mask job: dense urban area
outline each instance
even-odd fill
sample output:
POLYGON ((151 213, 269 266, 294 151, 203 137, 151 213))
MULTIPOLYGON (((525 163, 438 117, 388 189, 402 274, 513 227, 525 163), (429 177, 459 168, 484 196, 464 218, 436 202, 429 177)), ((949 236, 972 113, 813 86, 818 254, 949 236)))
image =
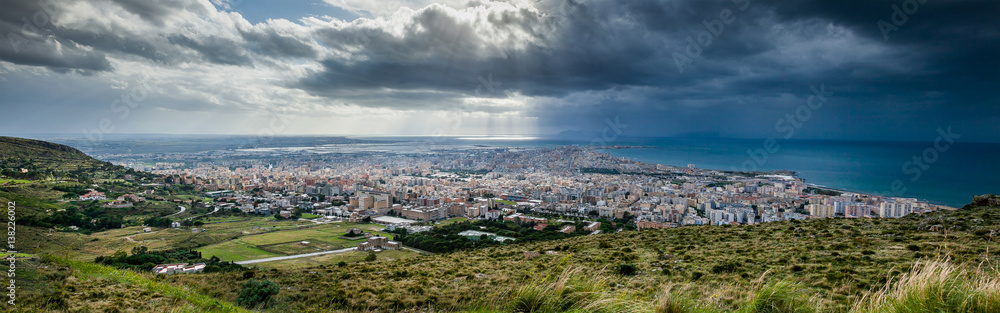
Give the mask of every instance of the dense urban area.
MULTIPOLYGON (((132 156, 112 156, 122 165, 165 176, 165 184, 188 185, 210 197, 219 208, 261 215, 277 215, 287 219, 305 213, 319 214, 321 220, 369 220, 385 225, 391 230, 403 226, 411 233, 428 230, 415 225, 456 217, 524 222, 541 229, 549 225, 582 220, 589 222, 579 223, 588 233, 623 229, 622 222, 637 229, 678 227, 696 225, 753 224, 796 219, 844 217, 874 217, 897 218, 911 213, 937 210, 942 207, 907 198, 893 198, 838 191, 808 185, 792 173, 759 173, 731 172, 641 163, 612 157, 592 147, 560 147, 556 148, 486 148, 442 150, 420 155, 366 153, 350 154, 284 154, 260 158, 240 158, 239 153, 148 155, 143 161, 132 156), (600 224, 599 220, 616 222, 616 229, 600 224)), ((558 230, 568 233, 579 231, 575 225, 568 225, 558 230)), ((517 240, 501 236, 498 240, 517 240)))

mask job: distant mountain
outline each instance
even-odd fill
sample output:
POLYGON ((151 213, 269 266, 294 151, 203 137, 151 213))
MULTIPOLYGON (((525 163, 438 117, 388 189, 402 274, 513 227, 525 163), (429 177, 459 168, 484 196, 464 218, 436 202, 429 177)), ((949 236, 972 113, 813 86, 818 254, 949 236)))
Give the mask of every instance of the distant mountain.
POLYGON ((108 135, 99 140, 93 140, 88 138, 67 136, 61 137, 36 137, 36 138, 73 146, 91 155, 180 153, 195 153, 211 151, 260 148, 303 147, 311 147, 327 145, 344 144, 384 143, 394 142, 389 140, 369 140, 330 136, 262 136, 240 135, 165 135, 151 134, 147 135, 123 134, 121 135, 108 135))

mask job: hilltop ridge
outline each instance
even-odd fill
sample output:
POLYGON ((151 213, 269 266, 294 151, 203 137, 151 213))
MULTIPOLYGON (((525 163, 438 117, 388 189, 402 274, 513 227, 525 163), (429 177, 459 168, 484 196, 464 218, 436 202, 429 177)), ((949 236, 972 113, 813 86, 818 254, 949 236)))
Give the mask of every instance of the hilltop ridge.
POLYGON ((57 176, 75 171, 84 170, 88 171, 113 169, 114 165, 93 158, 75 148, 60 144, 37 140, 0 136, 0 170, 3 170, 3 175, 9 177, 33 179, 37 178, 57 176))

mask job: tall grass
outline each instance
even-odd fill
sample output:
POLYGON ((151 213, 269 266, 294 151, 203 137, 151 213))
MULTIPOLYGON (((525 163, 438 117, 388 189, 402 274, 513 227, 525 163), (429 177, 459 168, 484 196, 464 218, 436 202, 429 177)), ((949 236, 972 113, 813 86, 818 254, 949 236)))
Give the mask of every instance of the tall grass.
POLYGON ((818 311, 816 302, 806 298, 805 294, 798 289, 796 285, 787 281, 782 280, 765 283, 758 282, 756 287, 753 292, 749 295, 747 303, 738 311, 742 313, 813 313, 818 311))
POLYGON ((193 307, 184 307, 164 308, 164 311, 175 312, 250 312, 230 303, 219 300, 185 287, 153 280, 147 275, 128 270, 123 270, 93 263, 76 261, 50 255, 42 256, 47 261, 70 267, 77 271, 77 276, 84 278, 91 276, 103 276, 121 282, 139 286, 148 290, 166 295, 166 296, 187 301, 193 307))
POLYGON ((595 308, 590 305, 599 301, 603 294, 608 288, 606 275, 585 275, 582 268, 571 268, 563 271, 557 276, 546 281, 525 284, 511 289, 508 302, 500 306, 511 312, 526 312, 537 313, 560 312, 592 312, 595 308))
POLYGON ((1000 312, 1000 279, 994 271, 979 269, 972 271, 957 267, 948 261, 935 260, 918 265, 908 274, 878 290, 869 293, 854 305, 852 312, 865 313, 953 312, 970 313, 1000 312))
POLYGON ((679 293, 672 292, 672 288, 667 287, 660 293, 656 299, 651 302, 651 307, 650 311, 654 313, 714 313, 718 311, 694 300, 684 296, 679 293))
MULTIPOLYGON (((663 288, 661 292, 652 296, 630 293, 627 289, 615 291, 608 283, 620 277, 603 272, 589 273, 580 268, 570 268, 557 275, 541 281, 529 282, 500 293, 501 296, 472 310, 476 312, 530 312, 535 313, 568 312, 703 313, 733 312, 738 313, 812 313, 843 310, 824 308, 818 295, 810 295, 805 288, 786 280, 767 281, 763 277, 746 286, 736 286, 731 291, 744 296, 734 304, 726 305, 713 300, 701 301, 686 296, 670 287, 663 288)), ((995 270, 969 270, 946 261, 931 261, 919 265, 909 273, 879 289, 871 290, 851 307, 849 312, 862 313, 915 313, 919 312, 962 313, 1000 313, 1000 279, 995 270)), ((681 286, 699 290, 696 286, 681 286)))

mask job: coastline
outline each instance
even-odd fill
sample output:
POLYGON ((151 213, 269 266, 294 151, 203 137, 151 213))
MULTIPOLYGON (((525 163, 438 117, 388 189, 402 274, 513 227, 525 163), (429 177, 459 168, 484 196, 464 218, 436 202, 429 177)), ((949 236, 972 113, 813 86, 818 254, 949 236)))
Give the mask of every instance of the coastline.
MULTIPOLYGON (((783 170, 763 171, 757 171, 753 173, 788 175, 797 179, 800 179, 809 187, 843 193, 850 193, 864 195, 870 197, 909 199, 916 199, 916 201, 934 206, 940 209, 953 210, 959 209, 949 204, 945 204, 940 201, 936 201, 917 197, 889 196, 880 195, 876 192, 849 190, 851 189, 840 187, 833 187, 806 182, 806 179, 797 174, 801 171, 781 169, 783 170)), ((625 146, 605 147, 596 148, 596 151, 607 154, 616 158, 623 158, 634 162, 670 166, 680 168, 686 167, 685 165, 651 162, 639 160, 633 157, 613 155, 610 151, 617 150, 644 149, 651 149, 656 147, 644 146, 625 146)), ((706 168, 695 165, 695 168, 702 170, 732 172, 732 170, 725 170, 706 168)), ((748 173, 744 171, 737 172, 748 173)))
POLYGON ((823 186, 806 182, 805 184, 810 187, 817 189, 832 191, 843 193, 851 193, 865 195, 871 197, 893 198, 908 199, 915 199, 919 202, 926 203, 937 207, 941 209, 954 210, 959 209, 949 205, 936 203, 929 200, 913 197, 897 197, 876 195, 870 193, 857 191, 853 191, 831 187, 823 186))

